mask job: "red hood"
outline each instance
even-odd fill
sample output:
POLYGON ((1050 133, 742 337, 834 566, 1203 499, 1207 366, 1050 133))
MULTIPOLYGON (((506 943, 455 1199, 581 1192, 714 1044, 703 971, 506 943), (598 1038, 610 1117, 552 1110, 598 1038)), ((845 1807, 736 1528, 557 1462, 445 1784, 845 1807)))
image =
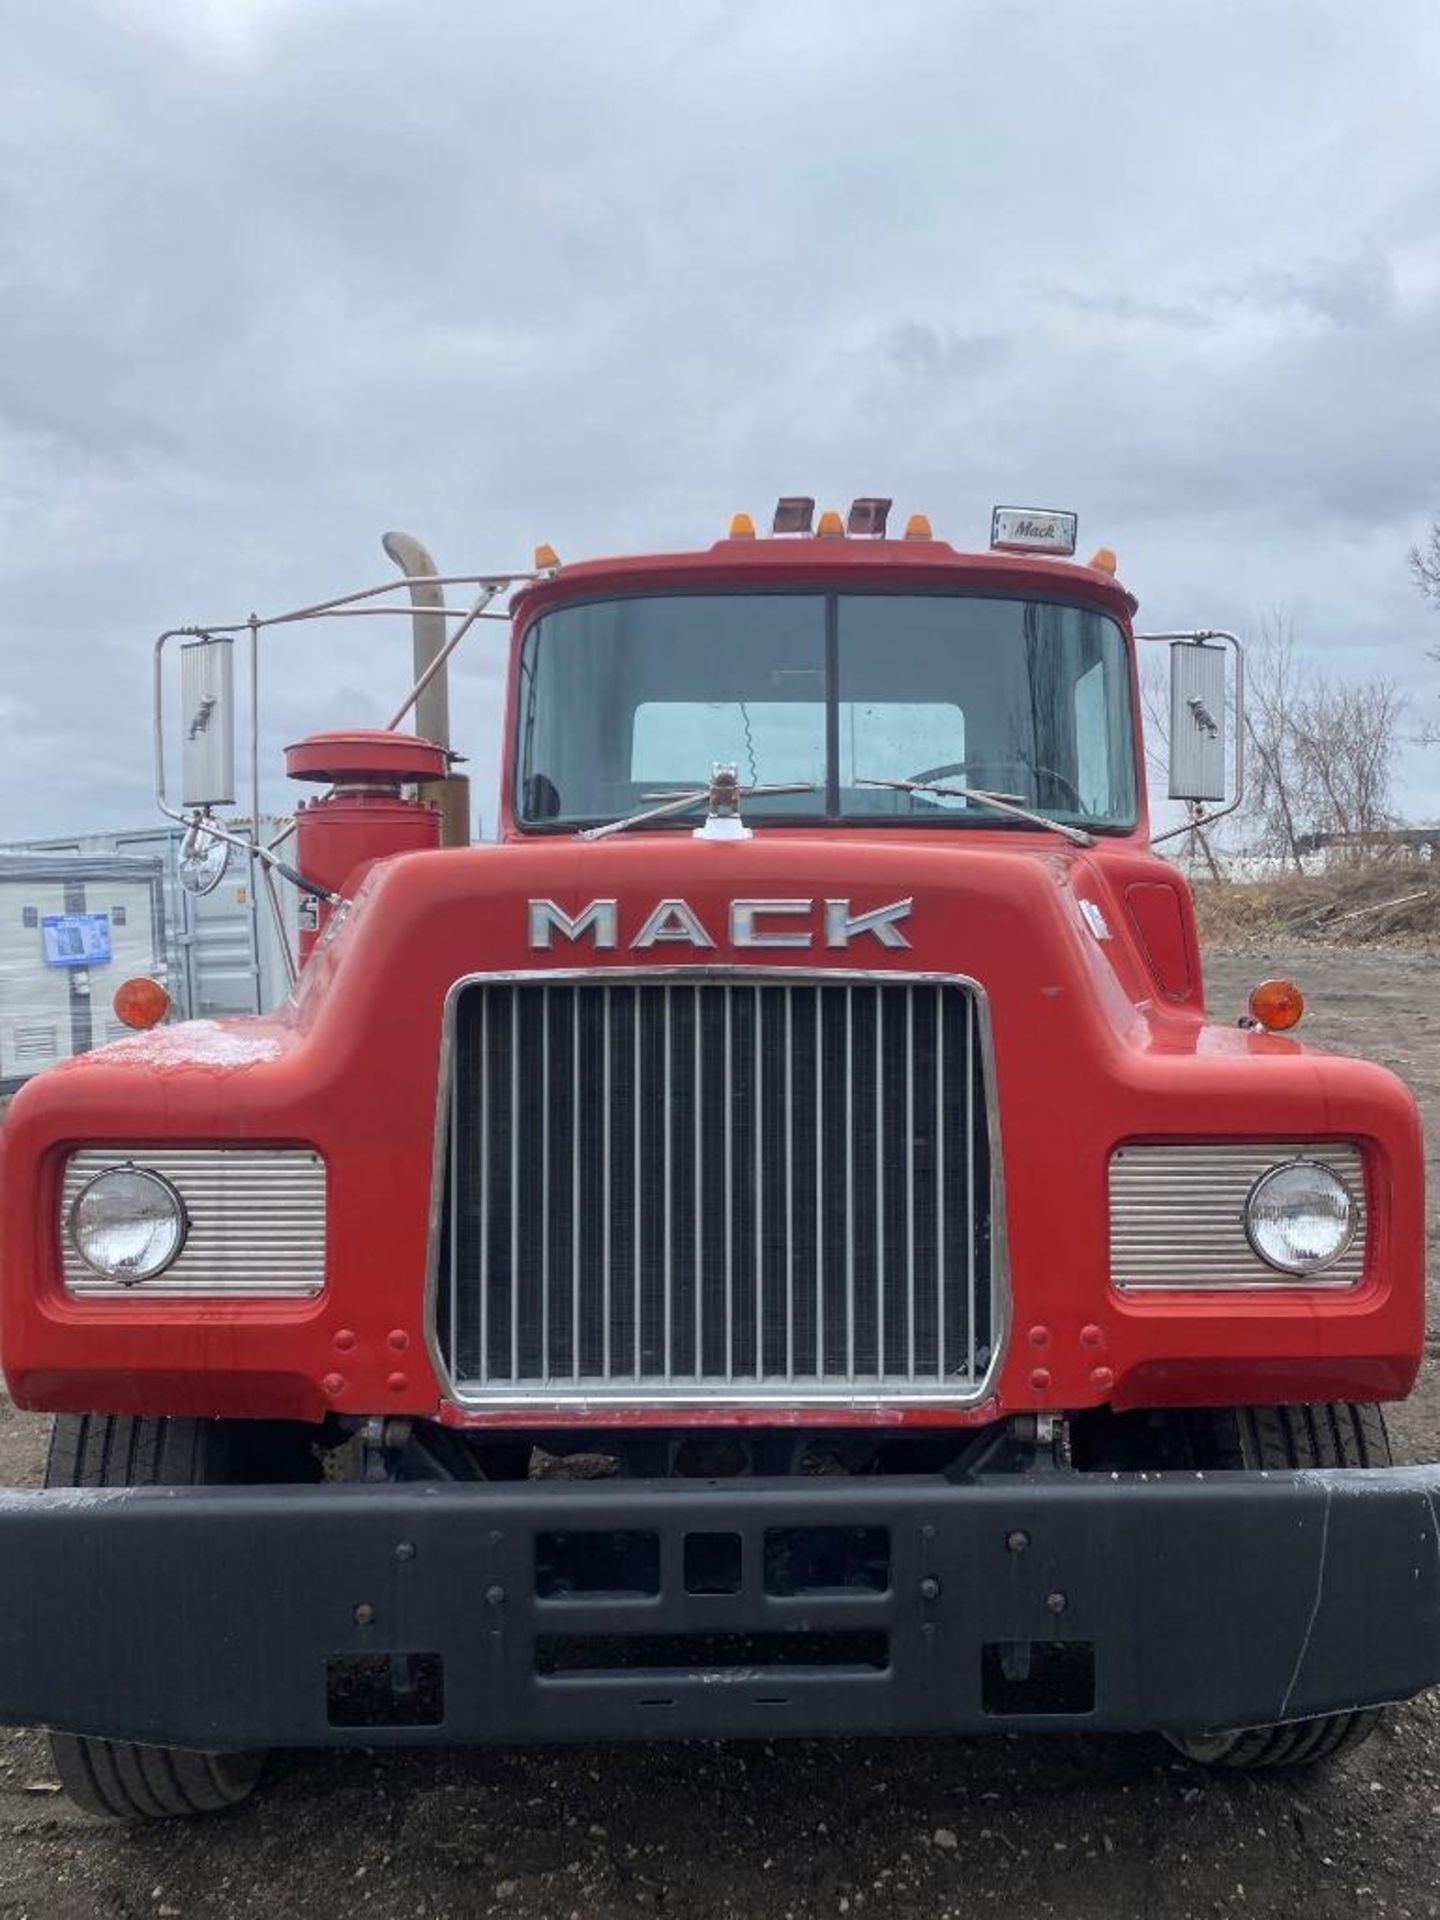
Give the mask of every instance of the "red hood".
POLYGON ((706 841, 686 831, 632 831, 598 842, 549 838, 395 861, 376 871, 339 936, 308 972, 300 998, 306 1023, 328 1017, 332 976, 355 986, 373 977, 378 992, 403 972, 409 994, 441 993, 462 973, 536 968, 770 965, 965 975, 1008 1004, 1023 1023, 1064 997, 1069 1019, 1098 1020, 1113 1035, 1159 1015, 1176 1044, 1175 1021, 1196 1030, 1200 1008, 1197 964, 1190 994, 1168 1001, 1149 970, 1125 902, 1129 885, 1159 880, 1189 907, 1173 869, 1125 843, 1084 850, 1057 837, 978 830, 961 836, 913 831, 817 833, 761 829, 747 842, 706 841), (846 901, 851 920, 903 901, 909 910, 892 921, 897 946, 861 929, 840 948, 825 941, 825 902, 846 901), (599 946, 593 928, 569 939, 557 920, 574 920, 596 901, 615 902, 616 943, 599 946), (734 903, 773 903, 754 915, 756 933, 810 936, 807 946, 732 939, 734 903), (694 941, 672 936, 684 915, 670 914, 660 939, 637 946, 656 907, 667 900, 684 902, 699 931, 694 941), (531 946, 530 904, 549 901, 559 911, 548 947, 531 946), (814 903, 807 917, 795 903, 814 903))
POLYGON ((716 966, 960 975, 979 983, 989 1016, 1013 1314, 994 1401, 938 1417, 987 1418, 997 1410, 1392 1396, 1413 1380, 1423 1328, 1421 1159, 1414 1105, 1403 1086, 1377 1066, 1319 1055, 1291 1040, 1203 1022, 1189 897, 1175 872, 1128 841, 1083 848, 1019 830, 830 832, 763 829, 749 842, 701 842, 685 831, 629 832, 595 844, 559 838, 400 857, 377 866, 307 967, 296 1001, 268 1022, 156 1033, 38 1077, 16 1099, 5 1124, 3 1314, 6 1364, 17 1399, 51 1407, 188 1412, 258 1411, 313 1419, 325 1410, 435 1413, 441 1397, 425 1343, 425 1277, 431 1260, 437 1102, 449 991, 466 974, 716 966), (304 1303, 69 1302, 55 1277, 60 1169, 72 1143, 264 1142, 314 1145, 328 1168, 327 1292, 304 1303), (1196 1138, 1310 1140, 1329 1136, 1360 1141, 1370 1158, 1374 1270, 1364 1286, 1325 1304, 1263 1291, 1244 1298, 1148 1300, 1120 1296, 1109 1284, 1109 1158, 1121 1142, 1196 1138), (555 931, 548 947, 532 945, 529 904, 540 900, 572 923, 594 902, 614 902, 615 946, 555 931), (682 900, 709 944, 631 945, 655 907, 682 900), (811 931, 809 947, 737 945, 734 902, 815 902, 810 912, 756 909, 751 931, 811 931), (862 918, 900 901, 909 909, 888 919, 908 944, 884 944, 862 918), (824 943, 824 902, 842 900, 847 945, 824 943), (1167 996, 1162 977, 1178 965, 1188 976, 1167 996))

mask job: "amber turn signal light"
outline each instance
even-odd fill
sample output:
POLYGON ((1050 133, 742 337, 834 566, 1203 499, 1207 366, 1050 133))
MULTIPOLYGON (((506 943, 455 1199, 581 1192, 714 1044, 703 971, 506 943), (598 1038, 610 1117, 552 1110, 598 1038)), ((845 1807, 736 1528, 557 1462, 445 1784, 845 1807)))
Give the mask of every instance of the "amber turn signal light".
POLYGON ((165 987, 157 980, 143 975, 124 981, 116 990, 112 1002, 115 1015, 126 1026, 139 1030, 149 1029, 163 1021, 170 1010, 170 997, 165 987))
POLYGON ((1304 1012, 1305 1002, 1300 989, 1292 982, 1278 978, 1264 981, 1254 988, 1249 999, 1249 1013, 1256 1024, 1270 1031, 1285 1031, 1298 1024, 1304 1012))

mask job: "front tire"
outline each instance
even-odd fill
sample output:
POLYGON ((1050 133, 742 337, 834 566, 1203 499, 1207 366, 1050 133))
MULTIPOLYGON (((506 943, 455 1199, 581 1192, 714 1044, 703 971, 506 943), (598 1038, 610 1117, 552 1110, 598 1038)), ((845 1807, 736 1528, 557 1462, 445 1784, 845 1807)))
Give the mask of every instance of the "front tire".
MULTIPOLYGON (((1184 1416, 1194 1466, 1211 1470, 1278 1470, 1299 1468, 1384 1467, 1393 1462, 1382 1410, 1376 1405, 1330 1403, 1317 1405, 1198 1410, 1184 1416)), ((1359 1747, 1378 1727, 1384 1712, 1371 1708, 1331 1714, 1280 1724, 1206 1734, 1166 1734, 1166 1738, 1187 1758, 1198 1764, 1235 1770, 1293 1768, 1330 1760, 1359 1747)))
MULTIPOLYGON (((192 1486, 241 1483, 254 1478, 294 1478, 300 1451, 288 1432, 253 1423, 102 1415, 60 1415, 54 1422, 45 1476, 46 1487, 192 1486), (276 1472, 275 1440, 292 1472, 276 1472)), ((56 1732, 50 1736, 51 1753, 61 1785, 72 1802, 87 1813, 111 1820, 140 1821, 220 1812, 241 1804, 252 1794, 264 1764, 264 1753, 217 1754, 56 1732)))

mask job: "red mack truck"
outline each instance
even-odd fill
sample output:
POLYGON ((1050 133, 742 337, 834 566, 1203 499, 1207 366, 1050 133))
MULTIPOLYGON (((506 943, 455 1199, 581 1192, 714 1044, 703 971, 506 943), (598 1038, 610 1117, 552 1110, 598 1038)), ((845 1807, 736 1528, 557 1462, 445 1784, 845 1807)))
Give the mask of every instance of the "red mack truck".
POLYGON ((3 1130, 3 1365, 16 1404, 55 1417, 45 1489, 0 1492, 0 1722, 48 1728, 61 1781, 80 1805, 119 1818, 203 1813, 245 1798, 270 1747, 1106 1729, 1162 1732, 1195 1761, 1242 1767, 1322 1761, 1363 1739, 1382 1710, 1440 1679, 1440 1468, 1391 1465, 1381 1407, 1412 1389, 1424 1338, 1422 1149, 1414 1101, 1392 1074, 1300 1043, 1294 990, 1265 982, 1244 1017, 1207 1021, 1192 903, 1182 873, 1152 851, 1143 775, 1137 640, 1171 643, 1171 792, 1199 825, 1240 791, 1240 651, 1227 634, 1139 636, 1110 552, 1076 563, 1073 515, 997 508, 988 551, 958 552, 916 515, 896 538, 878 498, 838 515, 785 499, 766 538, 742 515, 707 549, 563 565, 545 548, 528 575, 442 577, 424 555, 394 584, 279 617, 167 633, 156 648, 158 798, 186 826, 186 884, 214 886, 237 845, 257 913, 297 886, 305 903, 292 991, 272 1014, 170 1025, 161 984, 128 981, 116 1004, 134 1034, 37 1076, 14 1100, 3 1130), (259 642, 385 611, 441 629, 390 729, 318 735, 287 748, 288 772, 318 786, 276 842, 260 839, 259 642), (436 704, 456 644, 503 617, 510 644, 498 841, 463 846, 466 806, 436 704), (164 736, 177 650, 183 796, 167 797, 164 736), (250 712, 250 822, 234 824, 236 713, 250 712))

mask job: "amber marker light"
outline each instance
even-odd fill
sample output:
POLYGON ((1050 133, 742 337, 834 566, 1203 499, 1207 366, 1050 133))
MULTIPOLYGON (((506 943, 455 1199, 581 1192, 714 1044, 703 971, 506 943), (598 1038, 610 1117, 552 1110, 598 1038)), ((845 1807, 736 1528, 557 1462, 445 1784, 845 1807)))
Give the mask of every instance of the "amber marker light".
POLYGON ((1107 547, 1100 547, 1091 557, 1088 564, 1093 569, 1114 576, 1118 570, 1118 559, 1115 551, 1107 547))
POLYGON ((1305 1002, 1300 989, 1291 981, 1277 978, 1263 981, 1252 990, 1249 1000, 1249 1012, 1255 1023, 1269 1031, 1285 1031, 1298 1024, 1304 1012, 1305 1002))
POLYGON ((929 541, 933 539, 931 524, 929 519, 925 514, 916 512, 908 517, 903 536, 906 540, 929 541))
POLYGON ((145 976, 137 976, 123 982, 116 990, 112 1004, 115 1015, 125 1025, 136 1030, 146 1030, 162 1022, 170 1010, 170 997, 166 989, 158 980, 145 976))
POLYGON ((844 526, 839 512, 832 509, 821 512, 816 531, 816 537, 835 538, 844 538, 844 526))
POLYGON ((536 572, 557 571, 561 564, 556 550, 547 543, 541 543, 534 548, 534 568, 536 572))
POLYGON ((738 512, 732 516, 729 531, 730 539, 753 539, 757 536, 754 520, 748 513, 738 512))

